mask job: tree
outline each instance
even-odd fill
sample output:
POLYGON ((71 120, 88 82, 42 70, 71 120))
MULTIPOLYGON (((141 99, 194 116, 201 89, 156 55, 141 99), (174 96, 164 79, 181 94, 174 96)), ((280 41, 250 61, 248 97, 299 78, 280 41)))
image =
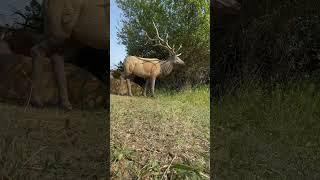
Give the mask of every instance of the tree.
POLYGON ((31 0, 29 4, 23 9, 25 10, 12 9, 13 13, 13 15, 16 15, 22 19, 22 21, 18 20, 15 21, 15 24, 19 26, 23 29, 26 30, 30 30, 35 31, 40 33, 43 32, 43 24, 42 9, 41 5, 38 1, 34 0, 31 0))
POLYGON ((159 30, 160 36, 164 37, 165 33, 168 33, 169 37, 169 43, 177 46, 181 44, 183 45, 181 58, 186 62, 187 66, 161 81, 158 84, 168 87, 177 88, 182 87, 187 84, 191 84, 194 85, 204 83, 208 83, 209 77, 210 62, 209 57, 210 52, 209 48, 210 40, 210 1, 206 0, 148 0, 144 1, 140 0, 117 0, 118 7, 123 11, 124 18, 122 21, 123 25, 122 29, 117 33, 121 43, 127 47, 127 53, 130 55, 137 55, 147 57, 156 57, 160 59, 164 59, 168 56, 168 52, 161 48, 152 46, 151 44, 148 44, 145 32, 147 32, 150 37, 155 37, 155 31, 152 22, 153 20, 155 22, 159 30))

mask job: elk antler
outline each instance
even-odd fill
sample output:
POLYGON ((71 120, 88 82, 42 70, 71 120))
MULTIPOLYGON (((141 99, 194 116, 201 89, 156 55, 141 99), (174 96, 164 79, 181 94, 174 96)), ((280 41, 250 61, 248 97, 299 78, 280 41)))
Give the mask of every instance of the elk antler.
MULTIPOLYGON (((156 41, 159 43, 152 45, 155 46, 159 46, 163 47, 169 51, 171 55, 175 55, 177 54, 174 48, 174 45, 171 47, 168 42, 168 33, 166 33, 166 37, 165 40, 160 37, 158 29, 153 21, 153 25, 156 31, 157 36, 156 39, 153 39, 148 36, 147 32, 146 31, 146 35, 150 41, 156 41)), ((182 46, 181 44, 177 51, 179 51, 182 46)), ((178 56, 182 55, 181 54, 181 53, 177 55, 178 56)))

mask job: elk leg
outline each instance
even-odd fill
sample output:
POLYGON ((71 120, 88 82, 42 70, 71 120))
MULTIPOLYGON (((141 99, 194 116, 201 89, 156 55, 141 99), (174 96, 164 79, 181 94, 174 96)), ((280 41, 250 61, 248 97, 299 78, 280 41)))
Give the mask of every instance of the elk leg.
POLYGON ((128 93, 129 96, 134 96, 132 95, 131 86, 130 79, 129 78, 125 81, 127 81, 128 93))
POLYGON ((144 91, 143 95, 146 96, 148 84, 149 84, 149 79, 146 79, 144 90, 144 91))
POLYGON ((53 64, 54 69, 58 87, 59 94, 59 98, 61 107, 67 110, 72 110, 72 106, 69 100, 68 95, 67 86, 67 82, 65 74, 64 65, 64 60, 63 56, 57 54, 53 54, 51 57, 53 64))
POLYGON ((118 95, 121 94, 119 95, 123 95, 122 91, 123 93, 123 89, 124 79, 125 79, 123 74, 122 76, 121 74, 120 79, 120 86, 117 87, 117 91, 118 95))
POLYGON ((155 81, 156 79, 157 78, 153 77, 151 79, 151 87, 152 93, 152 97, 154 97, 155 81))
POLYGON ((31 95, 31 104, 34 106, 39 107, 43 107, 43 105, 42 101, 40 97, 41 87, 41 76, 43 69, 43 60, 45 57, 47 53, 48 45, 47 41, 42 41, 42 42, 37 45, 36 45, 31 49, 32 63, 32 79, 31 88, 32 86, 31 95))

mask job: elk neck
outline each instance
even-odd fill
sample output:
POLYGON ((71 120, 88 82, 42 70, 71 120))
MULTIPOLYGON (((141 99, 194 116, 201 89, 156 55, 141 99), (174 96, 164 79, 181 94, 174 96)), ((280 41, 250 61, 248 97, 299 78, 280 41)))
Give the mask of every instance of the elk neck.
POLYGON ((161 76, 165 76, 170 74, 172 72, 173 68, 173 62, 171 61, 166 60, 168 61, 161 62, 160 66, 161 68, 160 72, 161 76))

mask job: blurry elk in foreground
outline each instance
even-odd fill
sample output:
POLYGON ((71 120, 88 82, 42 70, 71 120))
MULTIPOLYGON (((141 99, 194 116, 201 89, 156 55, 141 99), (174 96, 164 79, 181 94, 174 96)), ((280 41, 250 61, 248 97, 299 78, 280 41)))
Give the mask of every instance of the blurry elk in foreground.
POLYGON ((155 82, 156 78, 165 76, 169 75, 172 71, 175 65, 185 65, 184 61, 183 61, 178 57, 182 54, 177 52, 181 49, 182 45, 175 52, 174 45, 171 47, 168 42, 168 34, 166 34, 165 40, 160 37, 158 30, 154 22, 153 21, 153 25, 156 31, 157 37, 154 39, 150 38, 146 32, 146 35, 151 42, 158 42, 152 46, 160 46, 168 50, 170 56, 165 61, 155 58, 145 58, 134 56, 129 56, 125 58, 124 63, 124 71, 121 76, 121 82, 120 86, 122 87, 122 85, 125 78, 127 82, 128 92, 128 96, 132 96, 131 85, 130 80, 132 76, 136 76, 141 77, 146 79, 143 95, 146 96, 147 88, 149 83, 151 83, 152 96, 154 96, 154 92, 155 82))
MULTIPOLYGON (((27 53, 32 44, 24 44, 25 39, 32 39, 32 33, 6 30, 0 34, 0 101, 3 102, 16 104, 27 105, 30 100, 30 95, 32 71, 32 58, 27 53)), ((75 105, 81 108, 101 108, 105 106, 105 92, 107 88, 105 84, 103 83, 91 73, 70 63, 66 63, 65 68, 66 76, 69 81, 68 86, 68 92, 70 96, 70 101, 75 105)), ((43 58, 43 72, 41 82, 43 89, 38 95, 42 98, 44 104, 55 105, 59 102, 59 95, 57 89, 57 85, 50 61, 48 58, 43 58)))
POLYGON ((31 101, 32 105, 39 107, 43 107, 42 98, 38 95, 42 90, 41 83, 43 75, 42 60, 49 57, 53 64, 54 73, 57 81, 59 96, 59 101, 60 105, 63 109, 70 110, 72 109, 72 105, 69 100, 68 87, 64 67, 65 56, 84 46, 88 46, 97 49, 104 50, 108 50, 108 41, 109 37, 108 33, 109 25, 109 12, 110 0, 84 0, 80 1, 56 0, 44 0, 42 4, 44 21, 44 38, 39 43, 32 47, 31 51, 32 61, 32 84, 33 88, 31 101))

